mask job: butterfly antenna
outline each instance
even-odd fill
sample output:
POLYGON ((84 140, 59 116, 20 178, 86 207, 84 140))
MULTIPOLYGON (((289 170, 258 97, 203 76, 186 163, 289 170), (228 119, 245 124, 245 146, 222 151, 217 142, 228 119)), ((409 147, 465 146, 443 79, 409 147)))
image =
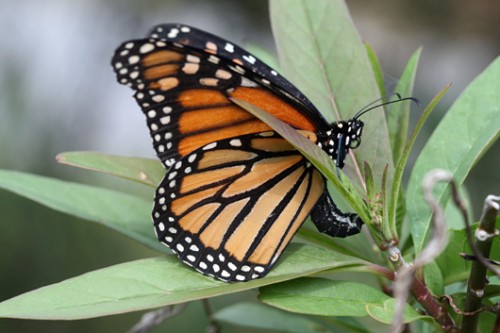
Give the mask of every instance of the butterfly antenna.
POLYGON ((376 100, 372 102, 364 107, 354 115, 353 119, 358 119, 359 117, 367 112, 382 106, 388 105, 399 102, 410 100, 414 102, 418 105, 421 105, 420 101, 416 98, 412 97, 408 97, 402 98, 400 94, 396 93, 388 95, 387 95, 376 100), (374 105, 372 105, 383 99, 392 96, 396 96, 397 98, 398 99, 374 105))
POLYGON ((377 99, 376 99, 368 104, 361 108, 357 113, 358 115, 361 111, 362 112, 374 104, 380 101, 389 99, 396 95, 397 99, 401 99, 401 95, 398 93, 391 93, 393 94, 388 94, 377 99))

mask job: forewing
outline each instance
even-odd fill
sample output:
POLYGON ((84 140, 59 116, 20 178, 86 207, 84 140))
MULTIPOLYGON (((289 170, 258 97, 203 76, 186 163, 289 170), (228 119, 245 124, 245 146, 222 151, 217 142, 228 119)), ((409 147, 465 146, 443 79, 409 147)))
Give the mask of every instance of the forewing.
POLYGON ((315 108, 296 88, 270 68, 242 49, 222 39, 194 28, 177 25, 163 25, 155 28, 149 38, 125 42, 116 50, 112 63, 119 83, 129 86, 135 91, 134 96, 146 116, 156 152, 160 159, 167 167, 171 166, 174 162, 209 143, 246 134, 256 133, 269 130, 268 126, 230 101, 231 97, 247 101, 268 112, 296 128, 316 132, 328 125, 315 108))
MULTIPOLYGON (((149 37, 157 38, 174 43, 177 43, 190 50, 202 51, 216 56, 226 62, 235 66, 236 72, 244 74, 252 80, 264 86, 296 104, 312 119, 320 118, 323 121, 322 115, 303 93, 275 70, 268 66, 263 62, 239 46, 224 39, 204 31, 187 25, 186 24, 161 24, 152 28, 149 34, 149 37)), ((322 122, 317 126, 324 126, 322 122)))
POLYGON ((168 172, 157 190, 153 215, 156 233, 160 241, 167 245, 186 263, 202 273, 226 281, 246 281, 264 276, 279 257, 324 191, 324 181, 320 174, 285 140, 271 131, 212 143, 198 149, 179 160, 168 172))

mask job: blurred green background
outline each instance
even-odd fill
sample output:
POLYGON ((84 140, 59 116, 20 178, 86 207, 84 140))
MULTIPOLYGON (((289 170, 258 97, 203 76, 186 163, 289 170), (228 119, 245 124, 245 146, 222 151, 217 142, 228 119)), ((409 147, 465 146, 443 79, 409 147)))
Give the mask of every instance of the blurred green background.
MULTIPOLYGON (((274 52, 269 20, 267 1, 193 0, 136 1, 58 0, 0 0, 0 26, 2 33, 0 48, 0 168, 17 170, 112 188, 152 198, 152 189, 57 164, 53 158, 59 151, 94 150, 115 154, 153 157, 153 151, 142 114, 132 98, 130 90, 117 84, 109 63, 115 47, 125 40, 141 37, 156 23, 181 22, 204 29, 242 45, 256 44, 274 52)), ((426 104, 444 85, 453 81, 453 86, 419 139, 422 144, 453 101, 469 82, 500 54, 500 40, 498 33, 498 19, 500 3, 487 0, 396 1, 376 2, 353 0, 347 4, 363 39, 373 45, 380 58, 389 90, 394 87, 407 59, 416 48, 424 46, 414 94, 426 104)), ((135 259, 159 255, 105 228, 55 212, 0 189, 0 300, 92 270, 135 259)), ((58 321, 28 321, 0 319, 0 332, 125 332, 139 320, 141 313, 70 322, 58 321)), ((471 193, 476 219, 485 195, 499 191, 500 144, 496 143, 473 170, 466 184, 471 193)), ((161 325, 153 332, 203 332, 207 323, 201 304, 196 302, 189 305, 182 315, 161 325)), ((255 292, 216 298, 213 305, 217 310, 242 298, 255 299, 255 292)), ((225 326, 224 332, 250 332, 240 328, 225 326)), ((414 109, 413 119, 419 116, 418 110, 414 109)))

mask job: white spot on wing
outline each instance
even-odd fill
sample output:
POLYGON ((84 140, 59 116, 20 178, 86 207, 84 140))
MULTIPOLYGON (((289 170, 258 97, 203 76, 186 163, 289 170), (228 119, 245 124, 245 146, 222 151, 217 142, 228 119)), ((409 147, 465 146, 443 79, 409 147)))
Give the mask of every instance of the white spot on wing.
POLYGON ((257 85, 256 83, 252 81, 245 77, 241 77, 241 85, 247 87, 256 87, 257 85))
POLYGON ((226 44, 224 48, 227 52, 233 53, 234 51, 234 45, 230 43, 226 43, 226 44))
POLYGON ((129 57, 128 60, 129 64, 134 64, 139 62, 140 58, 140 57, 136 55, 133 55, 129 57))
POLYGON ((164 99, 165 101, 165 97, 162 95, 156 95, 152 97, 152 100, 155 102, 159 103, 163 101, 164 99))
POLYGON ((168 34, 167 37, 170 38, 176 38, 179 32, 179 29, 175 28, 172 28, 168 34))
POLYGON ((238 146, 238 147, 242 145, 242 143, 240 139, 233 139, 230 141, 230 145, 234 146, 238 146))
POLYGON ((147 44, 142 45, 139 50, 139 52, 144 54, 145 53, 152 52, 150 51, 154 50, 155 46, 154 45, 150 43, 145 43, 147 44))
POLYGON ((255 64, 256 60, 252 55, 244 55, 242 58, 248 62, 252 64, 255 64))
POLYGON ((205 150, 209 150, 215 148, 217 146, 217 142, 213 142, 211 143, 206 145, 201 149, 205 150))
POLYGON ((218 64, 220 60, 220 58, 213 55, 210 55, 208 59, 208 61, 214 63, 214 64, 218 64))
POLYGON ((200 58, 198 56, 194 56, 194 55, 189 54, 186 56, 186 60, 191 63, 198 63, 200 62, 200 58))
POLYGON ((218 69, 215 74, 216 77, 222 79, 226 79, 224 80, 230 79, 232 75, 231 73, 227 71, 222 69, 218 69))

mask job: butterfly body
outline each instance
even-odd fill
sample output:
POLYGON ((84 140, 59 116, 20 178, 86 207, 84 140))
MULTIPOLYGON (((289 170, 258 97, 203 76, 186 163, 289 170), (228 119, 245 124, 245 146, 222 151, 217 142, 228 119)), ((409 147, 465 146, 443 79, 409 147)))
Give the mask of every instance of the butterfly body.
POLYGON ((135 90, 135 98, 145 114, 157 155, 168 170, 156 192, 153 219, 158 239, 169 247, 186 263, 202 273, 226 281, 246 281, 264 276, 274 264, 297 230, 310 214, 320 230, 334 236, 343 237, 359 232, 362 222, 357 215, 341 213, 328 195, 324 178, 297 150, 264 123, 232 102, 233 98, 248 102, 287 123, 320 147, 342 168, 348 152, 359 145, 363 123, 357 118, 329 124, 309 100, 294 86, 275 71, 241 48, 223 39, 185 25, 168 24, 155 27, 146 38, 125 42, 118 48, 111 62, 119 82, 135 90))

